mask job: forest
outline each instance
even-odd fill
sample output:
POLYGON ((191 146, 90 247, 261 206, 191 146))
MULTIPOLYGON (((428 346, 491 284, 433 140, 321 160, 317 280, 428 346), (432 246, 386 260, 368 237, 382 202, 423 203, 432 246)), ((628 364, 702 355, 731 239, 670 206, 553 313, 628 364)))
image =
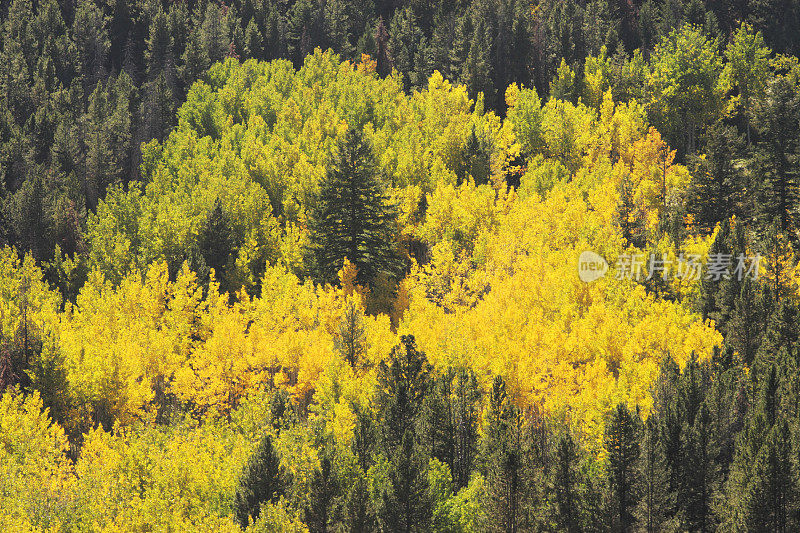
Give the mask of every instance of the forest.
POLYGON ((0 4, 0 530, 11 532, 431 532, 791 532, 800 526, 800 0, 3 0, 0 4))

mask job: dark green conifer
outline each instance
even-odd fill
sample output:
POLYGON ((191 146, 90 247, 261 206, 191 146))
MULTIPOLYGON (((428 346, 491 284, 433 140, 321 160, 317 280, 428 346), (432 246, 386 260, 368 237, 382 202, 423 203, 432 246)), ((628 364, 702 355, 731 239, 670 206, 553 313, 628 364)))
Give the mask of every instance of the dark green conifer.
POLYGON ((309 224, 311 232, 308 260, 315 278, 319 282, 335 283, 345 257, 358 268, 357 283, 368 286, 382 274, 395 278, 402 272, 403 264, 396 250, 397 211, 389 202, 380 178, 370 142, 359 129, 351 128, 338 146, 321 185, 320 193, 309 217, 309 224))
POLYGON ((263 503, 276 501, 284 492, 284 475, 279 458, 274 450, 271 436, 265 436, 261 441, 242 472, 234 499, 234 517, 239 526, 246 527, 250 521, 258 518, 263 503))

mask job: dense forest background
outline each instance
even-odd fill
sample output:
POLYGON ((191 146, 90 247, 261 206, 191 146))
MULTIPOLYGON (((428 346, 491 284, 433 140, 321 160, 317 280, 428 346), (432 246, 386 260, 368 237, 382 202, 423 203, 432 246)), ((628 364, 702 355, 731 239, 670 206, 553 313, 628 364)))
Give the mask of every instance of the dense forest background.
POLYGON ((797 257, 800 142, 800 3, 791 1, 416 1, 74 2, 13 0, 0 6, 0 528, 11 531, 793 531, 800 527, 800 274, 797 257), (609 274, 590 284, 577 279, 577 259, 587 249, 610 262, 609 274), (687 257, 730 267, 693 278, 675 274, 687 257), (642 277, 624 276, 616 259, 639 253, 645 258, 642 277), (762 256, 760 275, 739 276, 742 259, 762 256))

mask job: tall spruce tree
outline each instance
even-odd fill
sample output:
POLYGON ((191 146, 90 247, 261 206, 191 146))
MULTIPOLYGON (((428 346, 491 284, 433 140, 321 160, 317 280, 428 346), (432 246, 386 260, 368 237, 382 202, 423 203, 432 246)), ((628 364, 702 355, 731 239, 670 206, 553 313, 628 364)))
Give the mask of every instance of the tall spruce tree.
POLYGON ((332 508, 334 500, 338 494, 338 488, 335 475, 332 471, 332 465, 330 459, 326 456, 321 459, 319 468, 315 470, 311 478, 309 500, 305 508, 305 522, 311 533, 326 533, 331 530, 330 525, 332 521, 332 508))
POLYGON ((486 495, 485 499, 486 513, 486 531, 513 533, 520 530, 523 493, 523 464, 521 436, 521 416, 518 409, 513 404, 507 394, 505 382, 500 376, 496 376, 489 394, 489 404, 486 420, 487 426, 483 443, 483 461, 486 474, 486 495))
POLYGON ((401 443, 393 457, 389 472, 388 486, 383 490, 380 517, 382 530, 406 533, 429 531, 432 509, 426 472, 426 463, 420 449, 415 443, 415 439, 412 429, 407 429, 402 438, 401 443))
POLYGON ((671 493, 669 489, 669 471, 664 450, 664 445, 661 439, 660 425, 655 414, 651 414, 644 424, 641 442, 638 469, 638 474, 641 481, 641 498, 635 512, 636 517, 640 528, 647 533, 654 533, 671 529, 674 524, 674 519, 670 516, 674 506, 675 493, 671 493))
POLYGON ((273 447, 271 436, 265 436, 261 441, 242 472, 234 498, 234 517, 239 526, 246 527, 250 521, 258 518, 263 503, 276 501, 284 492, 285 480, 279 457, 273 447))
POLYGON ((394 347, 389 357, 389 362, 381 361, 378 368, 376 400, 382 431, 385 450, 389 456, 400 446, 407 431, 414 433, 418 419, 423 407, 423 403, 430 387, 432 368, 424 353, 418 350, 413 335, 403 335, 401 339, 401 344, 394 347))
MULTIPOLYGON (((795 221, 798 198, 798 173, 797 164, 800 159, 800 93, 795 82, 784 76, 777 76, 769 83, 764 96, 756 102, 754 121, 760 140, 756 143, 752 164, 756 174, 760 179, 760 183, 754 192, 758 193, 758 201, 755 205, 762 226, 777 220, 781 232, 798 229, 795 221)), ((797 239, 792 231, 789 236, 796 245, 797 239)))
POLYGON ((369 488, 365 476, 359 475, 347 494, 344 504, 344 524, 348 533, 367 533, 375 530, 376 526, 375 517, 370 504, 370 499, 369 488))
POLYGON ((397 232, 397 211, 390 203, 381 181, 370 142, 359 129, 350 128, 337 148, 321 186, 321 191, 309 218, 311 244, 307 250, 309 263, 314 276, 319 282, 336 283, 338 271, 342 268, 344 257, 357 266, 358 272, 356 279, 359 284, 370 285, 380 274, 395 278, 402 272, 403 264, 395 247, 395 236, 397 232))
POLYGON ((454 430, 455 434, 454 443, 453 463, 451 469, 455 486, 459 488, 467 486, 473 469, 477 452, 478 440, 478 426, 481 400, 482 396, 473 370, 461 369, 456 374, 454 389, 454 404, 452 409, 454 430))
POLYGON ((363 364, 363 360, 366 355, 367 344, 364 320, 364 312, 360 305, 353 299, 349 299, 345 306, 344 312, 340 320, 339 325, 334 338, 334 346, 346 362, 347 361, 353 367, 363 364))
POLYGON ((640 435, 640 422, 638 414, 631 413, 625 404, 619 404, 612 412, 605 430, 605 446, 608 457, 609 499, 614 530, 622 532, 632 531, 636 520, 633 512, 639 500, 639 486, 636 465, 639 459, 640 451, 639 439, 640 435))
POLYGON ((580 481, 579 448, 570 433, 565 433, 559 440, 556 449, 555 467, 553 471, 553 484, 555 500, 555 519, 560 530, 569 533, 576 533, 582 531, 581 522, 581 507, 579 485, 580 481))

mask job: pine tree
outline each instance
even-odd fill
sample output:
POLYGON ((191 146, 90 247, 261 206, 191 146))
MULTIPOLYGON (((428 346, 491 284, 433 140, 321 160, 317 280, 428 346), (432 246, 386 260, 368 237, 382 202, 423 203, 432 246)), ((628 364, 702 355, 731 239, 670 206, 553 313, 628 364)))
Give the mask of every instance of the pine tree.
POLYGON ((475 184, 479 185, 487 183, 491 172, 490 163, 490 152, 485 141, 479 138, 473 125, 463 147, 463 166, 457 170, 459 181, 465 180, 468 176, 472 178, 475 184))
POLYGON ((800 121, 800 94, 794 82, 783 76, 778 76, 773 79, 768 86, 764 97, 756 101, 754 123, 759 135, 759 140, 756 144, 753 164, 756 173, 762 180, 758 191, 759 197, 756 205, 762 226, 777 219, 781 233, 785 233, 797 228, 795 221, 795 215, 798 198, 798 178, 797 163, 800 156, 800 137, 797 125, 800 121))
POLYGON ((717 480, 715 459, 716 455, 713 445, 712 425, 711 416, 705 402, 696 415, 693 426, 684 434, 686 439, 685 447, 686 451, 685 458, 687 462, 684 469, 685 496, 683 500, 686 525, 691 531, 708 532, 716 530, 711 507, 713 496, 716 490, 717 480))
POLYGON ((575 533, 582 531, 581 527, 580 512, 581 505, 578 487, 580 473, 578 447, 570 433, 565 433, 559 440, 556 450, 556 459, 553 478, 553 486, 555 494, 556 510, 555 516, 559 529, 568 533, 575 533))
POLYGON ((297 0, 292 6, 287 14, 287 41, 289 57, 297 68, 301 67, 306 56, 313 51, 314 47, 318 44, 317 39, 322 36, 322 17, 317 4, 314 0, 297 0))
POLYGON ((675 494, 669 491, 669 472, 661 436, 660 425, 653 413, 644 424, 643 436, 641 442, 641 450, 638 466, 638 474, 641 481, 641 498, 635 513, 638 522, 643 531, 650 533, 655 533, 669 529, 670 516, 675 504, 675 494))
POLYGON ((432 368, 423 352, 418 351, 413 335, 403 335, 401 339, 401 344, 393 348, 389 357, 389 362, 381 361, 378 368, 376 401, 382 428, 384 447, 389 456, 400 445, 407 432, 413 433, 430 386, 432 368))
POLYGON ((740 216, 746 214, 744 193, 746 185, 743 161, 744 139, 737 132, 735 128, 718 123, 709 128, 704 135, 705 154, 701 156, 694 156, 690 158, 693 179, 689 202, 691 211, 695 217, 695 222, 701 228, 709 232, 713 231, 716 225, 732 215, 740 216))
POLYGON ((407 533, 427 531, 430 524, 432 508, 428 491, 428 482, 425 470, 425 464, 414 442, 414 436, 412 430, 408 429, 404 434, 393 460, 389 472, 389 486, 384 489, 382 493, 381 519, 383 530, 407 533))
POLYGON ((321 191, 309 217, 310 237, 311 244, 308 250, 308 262, 314 266, 310 267, 317 281, 335 283, 345 257, 358 268, 357 283, 363 286, 371 285, 381 274, 396 278, 402 271, 403 265, 395 248, 395 236, 397 229, 397 210, 390 204, 379 177, 371 144, 360 130, 350 129, 338 147, 321 186, 321 191))
POLYGON ((778 420, 768 435, 766 441, 756 457, 752 476, 745 494, 745 513, 747 530, 751 532, 782 533, 796 530, 797 524, 794 519, 794 511, 797 505, 796 494, 797 483, 791 456, 792 443, 788 423, 784 420, 778 420))
POLYGON ((426 39, 419 27, 413 10, 409 6, 396 12, 390 25, 392 31, 388 42, 389 52, 394 61, 394 65, 404 76, 404 85, 407 92, 413 87, 418 87, 426 82, 428 78, 425 74, 424 49, 426 45, 426 39))
POLYGON ((523 473, 521 437, 521 417, 519 411, 511 402, 507 395, 504 381, 500 376, 496 376, 489 395, 489 404, 486 420, 487 425, 483 443, 483 461, 486 474, 486 511, 487 519, 486 530, 511 533, 519 530, 521 520, 523 492, 523 473))
POLYGON ((448 369, 443 375, 432 380, 430 392, 426 395, 420 421, 420 434, 427 454, 447 465, 452 472, 454 460, 455 444, 455 432, 453 410, 452 393, 453 369, 448 369))
POLYGON ((639 444, 640 422, 638 415, 631 413, 625 404, 621 403, 614 409, 606 426, 605 433, 605 446, 608 457, 608 471, 610 498, 614 527, 616 531, 627 532, 632 531, 635 523, 633 512, 639 500, 638 489, 638 474, 636 467, 640 452, 639 444))
POLYGON ((351 34, 357 21, 353 20, 353 12, 357 9, 352 3, 345 0, 328 0, 324 5, 323 11, 325 34, 329 45, 344 59, 349 59, 353 58, 355 48, 352 44, 351 39, 351 34))
POLYGON ((350 406, 355 418, 351 448, 356 458, 361 469, 366 472, 372 464, 372 453, 375 447, 376 434, 377 432, 372 414, 369 410, 364 409, 355 403, 350 406))
POLYGON ((320 467, 315 470, 311 478, 309 500, 305 510, 305 523, 309 529, 310 533, 328 533, 332 515, 332 505, 338 493, 338 489, 335 477, 332 472, 331 463, 329 457, 323 457, 320 462, 320 467))
POLYGON ((199 40, 203 50, 212 64, 225 58, 228 53, 231 41, 226 22, 224 8, 220 7, 214 2, 209 2, 206 6, 202 24, 197 30, 199 33, 199 40))
POLYGON ((284 475, 279 458, 274 450, 271 437, 267 435, 261 441, 242 472, 234 499, 234 517, 239 526, 246 527, 249 521, 257 519, 261 509, 261 504, 276 501, 284 492, 284 475))
POLYGON ((456 373, 454 392, 454 404, 453 409, 455 438, 454 443, 453 463, 451 469, 456 488, 466 487, 469 482, 477 453, 478 439, 478 419, 480 411, 481 395, 475 374, 472 370, 462 369, 456 373))
POLYGON ((174 66, 172 39, 167 14, 160 8, 152 19, 150 25, 149 37, 146 41, 147 48, 145 52, 146 68, 146 75, 148 80, 152 80, 156 78, 161 71, 169 64, 174 66))
POLYGON ((370 497, 367 482, 364 475, 358 476, 347 495, 344 507, 344 520, 347 533, 367 533, 375 530, 375 518, 370 505, 370 497))
POLYGON ((10 228, 20 249, 30 251, 35 259, 42 260, 49 259, 52 252, 50 245, 51 220, 47 213, 47 203, 45 182, 39 174, 33 174, 24 181, 19 189, 7 199, 6 207, 6 215, 10 222, 10 228))
MULTIPOLYGON (((218 198, 217 199, 199 231, 198 242, 199 251, 207 269, 214 269, 216 278, 224 280, 227 268, 231 258, 236 256, 238 244, 231 220, 223 208, 218 198)), ((225 287, 225 289, 236 289, 236 287, 225 287)))
POLYGON ((449 467, 456 490, 466 486, 469 482, 477 453, 479 405, 481 395, 473 370, 448 368, 441 376, 435 379, 425 400, 420 422, 420 432, 424 446, 430 456, 437 459, 449 467))
POLYGON ((263 48, 262 44, 263 38, 257 25, 253 19, 251 19, 246 28, 244 36, 244 52, 247 57, 259 59, 263 59, 263 48))
POLYGON ((334 339, 335 347, 340 354, 351 366, 355 367, 364 363, 367 348, 364 321, 364 315, 363 310, 357 302, 351 299, 346 303, 344 313, 340 320, 337 333, 334 339))
POLYGON ((725 342, 737 352, 745 364, 751 365, 758 351, 764 330, 764 324, 766 320, 763 289, 755 282, 748 277, 742 281, 740 293, 735 300, 734 309, 726 328, 725 342))

